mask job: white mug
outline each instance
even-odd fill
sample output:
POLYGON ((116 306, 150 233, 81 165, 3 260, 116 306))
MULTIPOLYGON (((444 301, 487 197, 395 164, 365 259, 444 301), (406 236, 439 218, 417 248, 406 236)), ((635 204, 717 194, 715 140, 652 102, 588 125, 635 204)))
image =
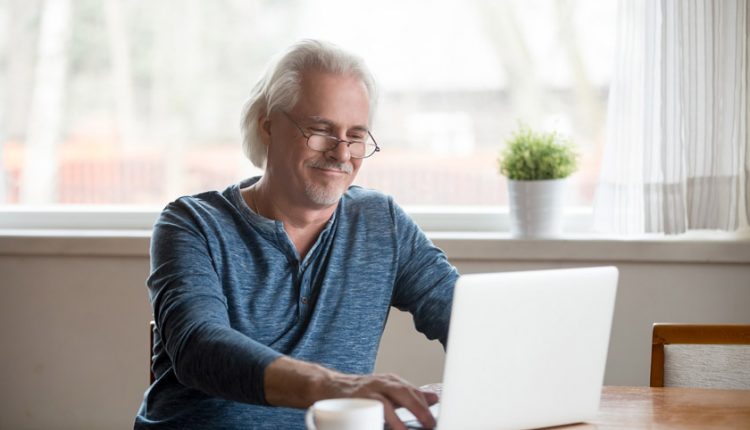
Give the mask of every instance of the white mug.
POLYGON ((315 403, 308 409, 305 418, 307 430, 383 430, 384 424, 384 412, 383 405, 380 401, 372 399, 346 398, 321 400, 315 403))

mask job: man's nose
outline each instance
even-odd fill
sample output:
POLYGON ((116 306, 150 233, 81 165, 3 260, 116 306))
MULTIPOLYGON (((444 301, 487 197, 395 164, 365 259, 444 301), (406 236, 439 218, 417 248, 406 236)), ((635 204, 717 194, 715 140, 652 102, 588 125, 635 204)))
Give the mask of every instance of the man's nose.
POLYGON ((330 150, 326 153, 329 158, 342 162, 348 161, 351 157, 351 154, 349 148, 348 142, 344 141, 339 141, 338 145, 334 148, 330 150))

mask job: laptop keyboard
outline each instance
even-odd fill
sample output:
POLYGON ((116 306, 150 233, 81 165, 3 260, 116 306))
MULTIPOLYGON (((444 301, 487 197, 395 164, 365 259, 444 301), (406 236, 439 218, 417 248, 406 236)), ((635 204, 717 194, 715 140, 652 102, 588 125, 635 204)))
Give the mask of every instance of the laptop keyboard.
MULTIPOLYGON (((402 407, 395 410, 396 413, 399 418, 406 425, 408 429, 429 429, 428 427, 424 427, 408 409, 402 407)), ((440 403, 436 403, 429 408, 433 416, 436 420, 439 412, 440 403)))

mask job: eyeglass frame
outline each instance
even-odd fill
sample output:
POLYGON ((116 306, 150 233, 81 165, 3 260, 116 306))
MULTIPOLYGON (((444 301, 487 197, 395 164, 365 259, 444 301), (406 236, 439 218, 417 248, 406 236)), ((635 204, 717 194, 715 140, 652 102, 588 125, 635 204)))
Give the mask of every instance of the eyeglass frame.
MULTIPOLYGON (((351 141, 338 138, 329 134, 317 133, 310 131, 309 134, 294 120, 288 112, 280 110, 300 132, 306 139, 306 146, 310 149, 319 152, 326 152, 334 150, 342 143, 347 143, 347 150, 350 145, 357 143, 365 144, 365 141, 351 141), (324 137, 337 143, 330 148, 325 150, 320 150, 310 147, 309 140, 314 135, 324 137)), ((375 146, 374 150, 370 154, 363 157, 356 157, 350 152, 350 158, 363 159, 370 157, 381 150, 377 142, 368 128, 365 130, 375 146)))

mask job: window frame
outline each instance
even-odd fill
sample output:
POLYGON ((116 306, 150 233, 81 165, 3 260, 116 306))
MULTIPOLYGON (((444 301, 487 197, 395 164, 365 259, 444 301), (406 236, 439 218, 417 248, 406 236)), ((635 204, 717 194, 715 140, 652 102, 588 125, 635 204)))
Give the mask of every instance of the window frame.
MULTIPOLYGON (((48 205, 41 206, 0 205, 0 230, 67 230, 90 231, 105 230, 109 231, 136 230, 151 230, 154 223, 161 212, 157 205, 48 205)), ((503 206, 407 206, 403 208, 424 231, 437 232, 468 232, 507 233, 510 229, 510 208, 503 206)), ((590 233, 593 217, 593 207, 579 206, 566 208, 564 216, 564 225, 566 233, 590 233)))
MULTIPOLYGON (((411 215, 437 247, 443 250, 453 263, 481 264, 488 262, 493 264, 528 263, 537 262, 550 265, 585 266, 616 263, 621 264, 666 262, 672 264, 703 264, 707 263, 750 264, 750 229, 734 232, 694 231, 672 236, 657 234, 634 236, 615 236, 598 233, 571 231, 577 226, 590 226, 591 210, 585 207, 578 211, 571 209, 566 215, 567 228, 563 236, 545 239, 513 238, 504 227, 508 225, 508 208, 495 207, 473 212, 466 208, 443 208, 442 213, 427 207, 416 209, 406 207, 406 211, 411 215)), ((0 207, 0 256, 22 257, 129 258, 148 258, 152 224, 160 213, 159 207, 149 206, 115 210, 111 207, 88 207, 86 211, 79 207, 15 208, 0 207)))

